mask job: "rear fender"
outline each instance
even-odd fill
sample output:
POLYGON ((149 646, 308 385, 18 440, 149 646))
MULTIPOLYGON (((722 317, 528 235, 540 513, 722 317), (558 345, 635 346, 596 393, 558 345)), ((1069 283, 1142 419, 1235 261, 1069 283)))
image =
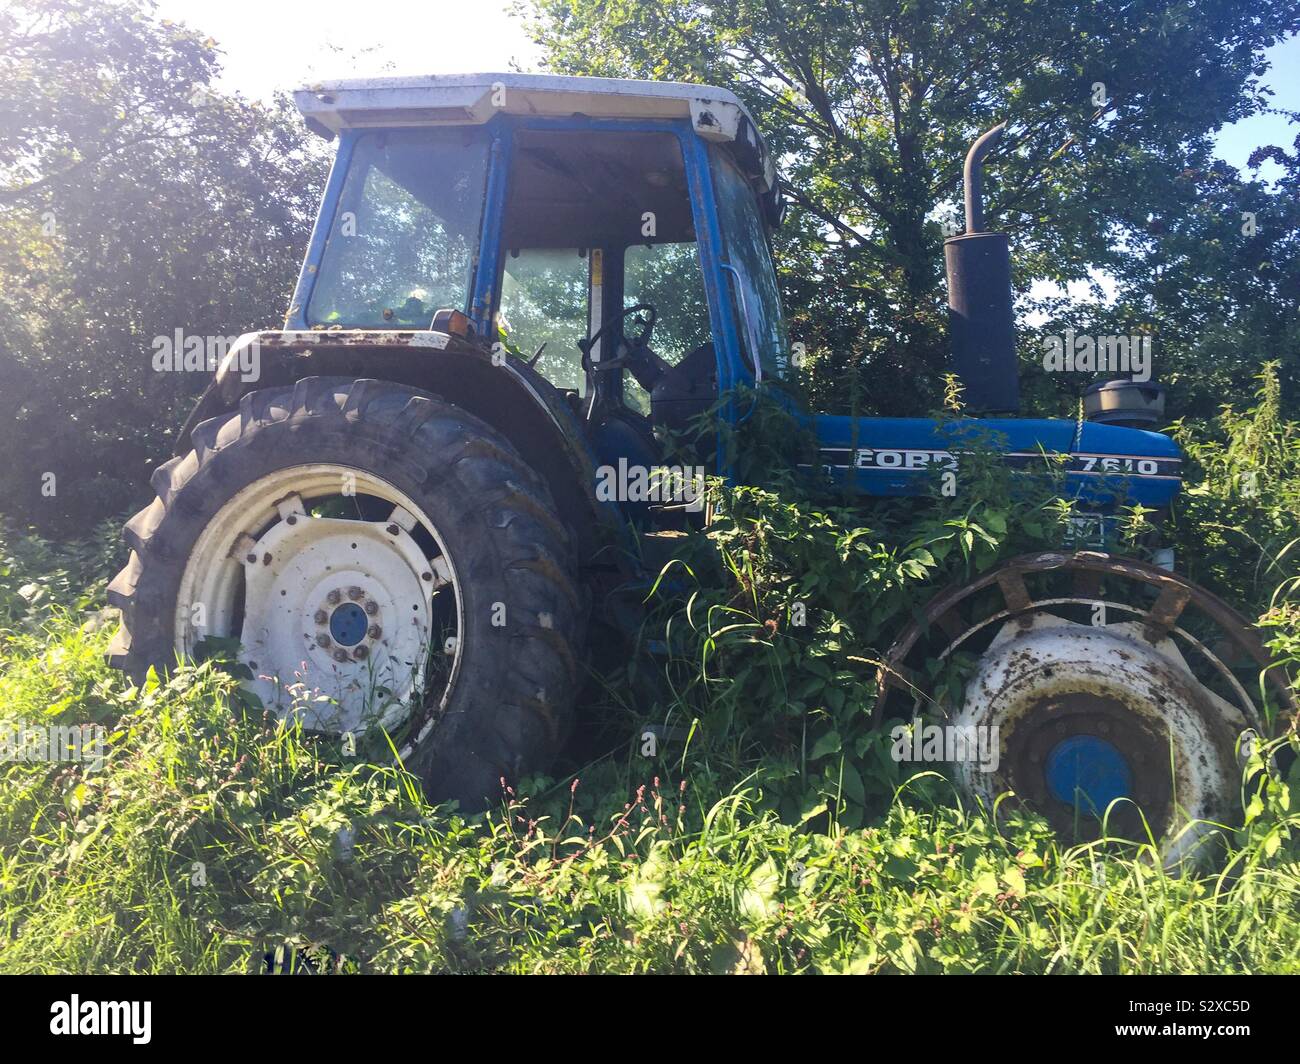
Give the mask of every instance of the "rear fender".
POLYGON ((180 432, 173 453, 186 454, 192 429, 204 420, 236 410, 244 393, 290 384, 310 375, 381 379, 431 392, 487 421, 510 440, 522 457, 544 477, 587 565, 616 565, 625 526, 617 506, 595 498, 596 464, 578 420, 557 390, 524 363, 510 356, 498 365, 484 341, 431 331, 280 331, 246 334, 229 350, 180 432))

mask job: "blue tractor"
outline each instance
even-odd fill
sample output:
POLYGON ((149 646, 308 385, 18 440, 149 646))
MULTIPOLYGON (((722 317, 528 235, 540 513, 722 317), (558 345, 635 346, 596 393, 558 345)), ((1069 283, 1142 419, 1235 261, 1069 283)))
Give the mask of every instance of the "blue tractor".
MULTIPOLYGON (((774 163, 750 114, 731 92, 697 85, 509 74, 346 81, 309 87, 295 97, 309 127, 339 146, 283 330, 246 335, 228 352, 153 482, 158 497, 126 525, 131 560, 109 589, 123 616, 113 661, 136 676, 217 645, 234 647, 249 689, 269 708, 314 730, 348 736, 382 725, 433 796, 482 807, 509 781, 546 768, 567 740, 589 636, 628 588, 643 587, 655 538, 700 518, 697 473, 730 473, 722 448, 702 451, 699 466, 668 466, 665 445, 722 400, 724 420, 748 415, 731 397, 790 376, 793 362, 767 239, 783 213, 774 163)), ((1066 549, 1020 558, 936 598, 898 638, 881 668, 881 713, 908 719, 930 705, 920 665, 964 653, 978 662, 961 698, 943 709, 953 728, 997 727, 997 771, 959 762, 954 774, 970 795, 989 800, 1010 789, 1066 830, 1125 797, 1142 809, 1173 860, 1196 845, 1201 823, 1230 815, 1244 736, 1260 733, 1286 696, 1253 683, 1267 659, 1248 623, 1217 599, 1161 567, 1108 554, 1108 531, 1121 502, 1166 510, 1180 488, 1180 453, 1169 437, 1137 427, 1158 417, 1158 389, 1119 381, 1094 392, 1086 420, 854 418, 792 411, 816 436, 824 473, 866 496, 924 495, 942 474, 961 477, 964 429, 979 428, 1016 468, 1057 467, 1097 550, 1066 549)), ((946 242, 954 363, 971 414, 1014 413, 1018 403, 1007 239, 983 229, 978 174, 995 129, 973 146, 966 169, 967 232, 946 242)))

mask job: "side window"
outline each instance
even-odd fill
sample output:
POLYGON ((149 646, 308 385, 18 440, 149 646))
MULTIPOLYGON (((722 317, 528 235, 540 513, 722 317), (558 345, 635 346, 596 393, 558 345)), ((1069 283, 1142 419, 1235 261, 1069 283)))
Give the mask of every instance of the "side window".
POLYGON ((659 356, 674 365, 695 348, 710 341, 711 332, 697 245, 694 241, 628 247, 624 257, 624 307, 646 302, 656 307, 658 318, 651 344, 659 356))
POLYGON ((587 336, 587 302, 589 258, 585 249, 510 249, 505 258, 501 289, 499 325, 504 343, 518 355, 529 360, 544 342, 546 347, 535 368, 558 388, 585 392, 585 378, 576 341, 587 336))
POLYGON ((709 149, 712 160, 718 213, 722 233, 728 280, 739 325, 741 347, 752 366, 753 353, 749 349, 756 346, 763 375, 784 376, 788 360, 788 346, 777 281, 766 242, 764 225, 753 190, 723 150, 712 144, 709 149))
MULTIPOLYGON (((498 291, 512 342, 529 358, 543 339, 550 342, 538 367, 558 387, 579 388, 583 383, 576 340, 615 318, 621 308, 613 294, 624 286, 631 298, 657 304, 660 313, 654 346, 669 359, 680 357, 690 340, 691 320, 674 321, 679 307, 688 318, 702 314, 703 279, 693 247, 696 235, 681 141, 676 131, 607 130, 600 131, 526 127, 513 130, 509 182, 501 226, 504 274, 498 291), (611 257, 631 246, 626 279, 619 279, 620 270, 598 269, 603 260, 575 259, 576 251, 540 251, 531 249, 598 248, 611 257), (693 282, 700 294, 697 312, 689 309, 685 287, 693 282), (660 338, 672 335, 677 351, 663 349, 660 338)), ((598 357, 617 357, 609 348, 617 342, 616 328, 601 338, 598 357)), ((622 373, 625 401, 628 397, 627 373, 622 373)))

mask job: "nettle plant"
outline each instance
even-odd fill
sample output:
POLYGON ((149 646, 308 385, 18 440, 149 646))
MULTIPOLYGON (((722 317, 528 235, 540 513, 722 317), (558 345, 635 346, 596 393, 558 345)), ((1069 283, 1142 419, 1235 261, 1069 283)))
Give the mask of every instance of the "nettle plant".
POLYGON ((123 552, 117 537, 116 520, 100 522, 86 539, 55 543, 31 533, 22 534, 6 522, 0 522, 0 641, 8 634, 38 627, 48 619, 51 610, 65 609, 79 611, 101 605, 108 572, 121 563, 123 552))

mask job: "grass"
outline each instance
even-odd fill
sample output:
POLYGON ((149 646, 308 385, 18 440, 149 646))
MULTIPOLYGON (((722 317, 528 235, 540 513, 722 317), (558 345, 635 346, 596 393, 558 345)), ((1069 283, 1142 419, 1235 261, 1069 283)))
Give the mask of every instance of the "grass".
POLYGON ((1291 832, 1299 820, 1280 784, 1265 790, 1252 823, 1233 836, 1231 857, 1210 874, 1170 877, 1137 847, 1110 843, 1061 850, 1040 820, 1013 818, 997 832, 988 818, 905 785, 872 824, 851 830, 784 823, 762 803, 762 785, 752 780, 725 793, 659 772, 622 791, 629 763, 606 760, 575 782, 537 783, 537 794, 506 794, 499 809, 472 819, 426 805, 413 781, 396 768, 351 763, 327 745, 236 707, 231 679, 207 664, 136 691, 101 663, 108 631, 84 629, 67 613, 7 643, 0 695, 12 718, 45 723, 104 722, 111 732, 104 767, 9 762, 0 795, 1 972, 246 972, 261 969, 267 952, 285 944, 331 970, 569 972, 1292 972, 1300 969, 1300 862, 1291 832))

